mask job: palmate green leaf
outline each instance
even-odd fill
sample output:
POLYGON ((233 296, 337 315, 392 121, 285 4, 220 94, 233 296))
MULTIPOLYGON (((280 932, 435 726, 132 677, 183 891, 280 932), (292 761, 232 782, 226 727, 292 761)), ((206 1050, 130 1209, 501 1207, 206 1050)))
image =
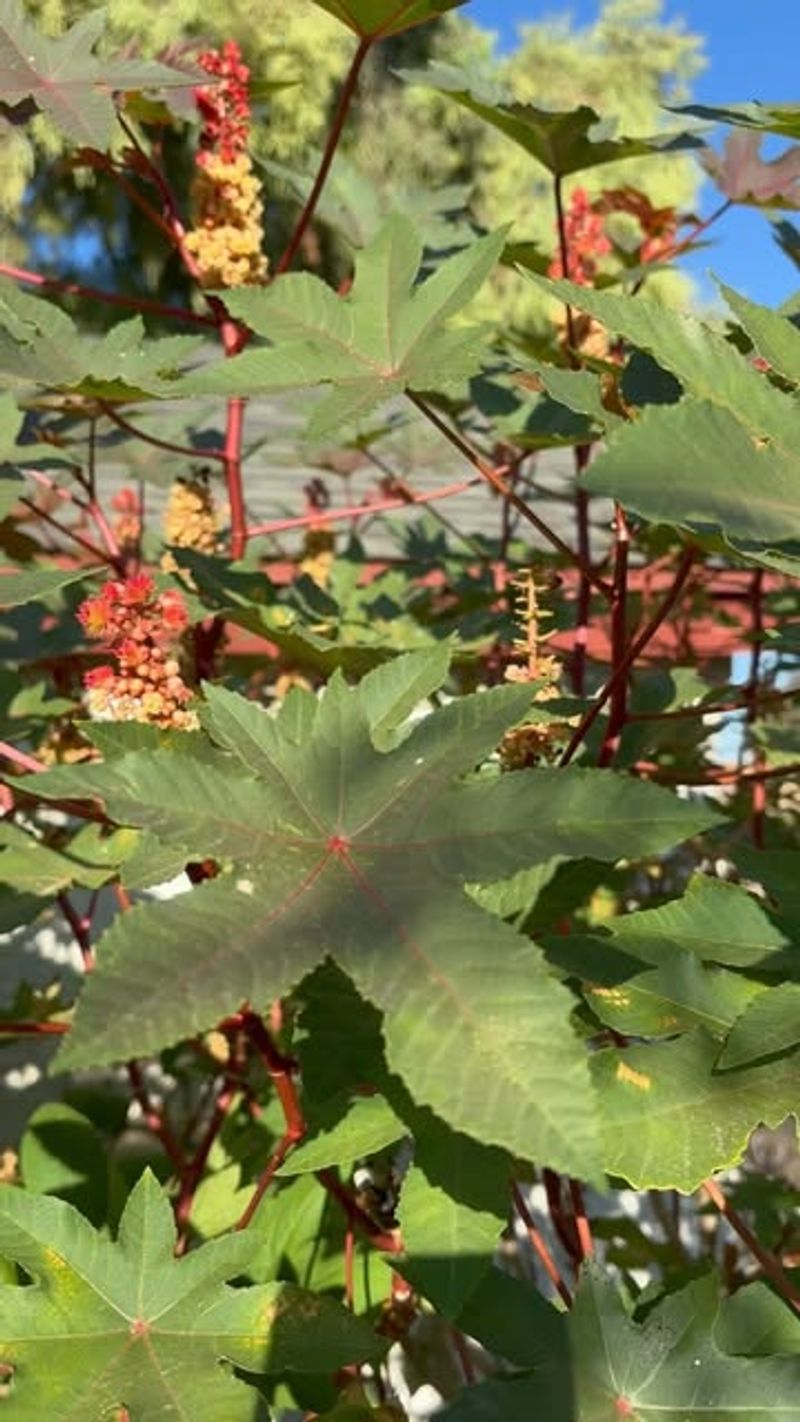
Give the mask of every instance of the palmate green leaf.
POLYGON ((22 389, 31 385, 78 392, 109 400, 139 398, 151 394, 173 393, 169 376, 199 347, 199 339, 188 335, 146 339, 144 324, 139 316, 119 323, 99 339, 85 335, 55 303, 21 291, 9 279, 0 279, 0 386, 22 389))
POLYGON ((97 57, 93 52, 106 27, 105 10, 95 10, 78 21, 64 36, 47 37, 29 22, 18 0, 0 0, 0 100, 12 107, 29 98, 73 142, 104 150, 110 141, 115 119, 114 92, 189 88, 197 82, 197 76, 148 59, 97 57))
POLYGON ((788 315, 754 303, 720 282, 720 289, 727 303, 753 342, 759 355, 763 357, 773 369, 794 383, 800 383, 800 330, 788 315))
POLYGON ((621 1416, 665 1422, 757 1422, 762 1418, 778 1422, 792 1422, 796 1416, 800 1369, 795 1361, 782 1359, 753 1361, 735 1358, 721 1352, 714 1337, 714 1324, 718 1311, 718 1282, 710 1275, 663 1300, 642 1323, 633 1322, 614 1283, 595 1266, 586 1268, 569 1323, 575 1359, 576 1422, 617 1422, 621 1416))
POLYGON ((405 1252, 397 1266, 402 1275, 446 1317, 455 1319, 491 1267, 505 1220, 492 1213, 473 1209, 430 1182, 422 1171, 414 1165, 404 1181, 398 1214, 405 1252))
POLYGON ((551 174, 562 177, 607 163, 659 153, 669 153, 702 146, 699 137, 683 132, 632 138, 616 135, 615 121, 602 120, 595 110, 585 105, 564 111, 552 111, 512 101, 502 95, 498 87, 465 71, 443 63, 434 63, 424 70, 399 71, 407 82, 418 83, 443 93, 508 137, 544 166, 551 174))
POLYGON ((775 1127, 796 1108, 800 1091, 800 1055, 796 1052, 766 1065, 732 1071, 717 1071, 718 1043, 701 1028, 669 1042, 599 1052, 590 1060, 601 1110, 605 1168, 609 1174, 621 1176, 636 1188, 676 1189, 690 1194, 712 1173, 728 1168, 740 1161, 751 1131, 761 1122, 775 1127))
POLYGON ((42 843, 19 825, 7 820, 0 822, 0 883, 7 884, 18 892, 47 898, 74 884, 97 887, 115 874, 115 857, 98 853, 95 846, 77 837, 61 852, 42 843))
MULTIPOLYGON (((583 989, 586 999, 599 1019, 622 1034, 655 1038, 669 1036, 701 1025, 714 1036, 723 1036, 763 988, 741 976, 721 969, 705 967, 691 952, 673 952, 660 967, 611 984, 590 984, 583 989)), ((795 1037, 800 1041, 800 1022, 795 1037)), ((602 951, 598 956, 602 965, 602 951)))
POLYGON ((62 1062, 73 1067, 149 1053, 211 1025, 246 999, 257 1005, 288 992, 325 956, 332 957, 365 997, 383 1012, 388 1067, 405 1081, 414 1099, 435 1109, 455 1128, 584 1176, 596 1173, 595 1120, 585 1056, 568 1023, 573 997, 548 973, 539 948, 478 908, 463 892, 464 882, 501 877, 558 853, 611 859, 661 850, 715 822, 713 815, 660 789, 606 772, 575 769, 468 776, 528 708, 529 690, 510 686, 459 699, 421 720, 393 751, 377 751, 369 731, 370 677, 353 692, 336 676, 322 698, 294 697, 277 719, 221 688, 208 688, 207 726, 221 750, 201 757, 136 753, 75 772, 63 767, 36 777, 37 795, 101 796, 113 820, 151 830, 162 842, 184 845, 188 859, 210 855, 236 865, 230 872, 169 903, 138 908, 120 918, 103 940, 98 968, 88 981, 62 1062))
POLYGON ((677 312, 642 295, 636 297, 591 289, 563 279, 553 280, 528 276, 541 290, 591 315, 639 349, 653 356, 662 368, 674 374, 692 397, 719 407, 756 434, 790 442, 798 416, 799 402, 775 387, 723 334, 692 316, 677 312))
POLYGON ((689 115, 707 122, 721 122, 738 127, 753 128, 800 141, 800 104, 770 104, 754 101, 713 106, 694 104, 679 106, 668 106, 672 112, 689 115))
POLYGON ((757 1282, 741 1289, 723 1303, 715 1334, 718 1344, 728 1353, 752 1356, 800 1356, 800 1321, 796 1312, 763 1283, 757 1282))
POLYGON ((376 40, 400 34, 464 4, 467 0, 314 0, 315 4, 332 15, 361 37, 376 40))
POLYGON ((633 1319, 615 1284, 594 1263, 584 1267, 575 1303, 564 1324, 569 1340, 567 1354, 521 1378, 487 1383, 466 1390, 442 1415, 443 1422, 557 1422, 616 1422, 627 1416, 639 1422, 796 1422, 800 1361, 795 1358, 743 1358, 722 1351, 718 1282, 710 1275, 663 1299, 641 1323, 633 1319))
POLYGON ((0 1253, 19 1264, 34 1279, 33 1287, 0 1287, 0 1363, 14 1369, 10 1392, 2 1404, 10 1422, 45 1417, 60 1422, 79 1416, 87 1422, 100 1422, 124 1407, 134 1422, 166 1422, 166 1418, 197 1422, 253 1422, 258 1395, 231 1372, 231 1363, 249 1373, 326 1370, 380 1355, 381 1345, 370 1329, 332 1301, 280 1283, 233 1289, 225 1281, 245 1272, 253 1244, 246 1232, 206 1244, 182 1259, 173 1258, 176 1235, 170 1204, 154 1177, 146 1171, 130 1197, 114 1244, 99 1234, 68 1203, 5 1186, 0 1191, 0 1253))
POLYGON ((93 576, 95 572, 100 570, 99 564, 97 569, 83 567, 78 569, 39 566, 0 572, 0 607, 5 608, 43 600, 65 587, 93 576))
POLYGON ((732 1027, 718 1062, 720 1068, 733 1068, 777 1054, 800 1043, 800 985, 795 983, 783 983, 764 992, 744 1010, 732 1027))
POLYGON ((230 312, 272 343, 269 349, 250 350, 230 360, 204 367, 181 382, 182 393, 253 395, 332 384, 333 392, 316 408, 308 430, 314 439, 370 412, 383 400, 409 389, 422 391, 456 386, 477 371, 486 337, 486 328, 445 325, 472 298, 499 259, 504 244, 506 228, 480 239, 446 260, 426 282, 414 287, 423 256, 422 241, 412 222, 396 214, 389 219, 373 242, 358 254, 354 284, 349 296, 339 297, 319 277, 294 273, 265 288, 238 289, 224 294, 230 312))
POLYGON ((691 529, 720 528, 730 540, 742 540, 748 554, 752 545, 792 543, 800 537, 800 439, 795 438, 792 446, 775 441, 760 445, 738 419, 710 402, 684 399, 677 407, 648 408, 636 422, 614 437, 594 462, 587 478, 593 492, 617 499, 624 506, 650 520, 691 529))
POLYGON ((586 476, 594 492, 612 497, 646 518, 690 528, 720 528, 728 538, 747 544, 776 546, 793 542, 800 534, 800 399, 777 388, 723 336, 690 317, 682 316, 647 300, 591 290, 563 280, 549 282, 531 277, 543 289, 592 315, 645 352, 680 380, 688 394, 678 404, 647 407, 634 423, 616 430, 586 476))
MULTIPOLYGON (((780 972, 785 969, 792 940, 785 930, 772 920, 761 903, 741 887, 701 874, 694 875, 685 894, 653 909, 639 911, 611 920, 606 937, 585 935, 581 942, 588 954, 585 973, 580 967, 581 975, 592 978, 595 962, 602 964, 604 955, 623 954, 620 974, 597 977, 601 983, 623 981, 637 960, 657 969, 674 958, 676 952, 689 952, 702 962, 737 968, 757 967, 762 972, 780 972)), ((562 942, 568 968, 574 934, 562 942)), ((554 950, 560 946, 553 940, 554 950)))
POLYGON ((295 1149, 277 1174, 282 1177, 289 1177, 335 1166, 350 1165, 359 1160, 376 1154, 405 1135, 406 1128, 381 1096, 375 1095, 355 1100, 337 1124, 305 1141, 295 1149))

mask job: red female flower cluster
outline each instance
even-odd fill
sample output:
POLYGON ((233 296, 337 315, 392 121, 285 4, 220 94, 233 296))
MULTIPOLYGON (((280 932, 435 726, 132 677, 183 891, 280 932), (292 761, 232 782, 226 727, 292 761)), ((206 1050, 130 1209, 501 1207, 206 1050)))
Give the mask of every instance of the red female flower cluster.
POLYGON ((221 51, 207 50, 199 56, 199 64, 220 82, 195 89, 195 97, 203 122, 193 193, 195 225, 186 238, 186 249, 196 259, 201 284, 207 288, 228 288, 263 281, 268 267, 263 251, 263 206, 260 181, 253 173, 247 147, 250 133, 249 68, 243 63, 238 45, 228 40, 221 51))
MULTIPOLYGON (((247 148, 250 123, 249 83, 250 69, 243 61, 240 48, 235 41, 228 40, 220 51, 212 49, 202 52, 198 57, 198 64, 208 73, 218 78, 220 82, 212 86, 203 86, 195 89, 195 98, 203 123, 201 142, 203 149, 215 152, 226 162, 231 162, 247 148)), ((197 162, 203 162, 200 155, 197 162)))
POLYGON ((568 210, 565 216, 565 231, 568 259, 568 272, 564 271, 560 255, 553 258, 548 269, 548 276, 555 278, 567 276, 578 285, 592 285, 597 272, 598 259, 612 251, 612 245, 605 232, 603 217, 594 209, 584 188, 576 188, 572 193, 568 210))
POLYGON ((194 730, 198 724, 196 713, 186 708, 193 695, 181 676, 179 663, 163 646, 175 641, 188 625, 188 614, 181 592, 172 589, 157 595, 152 577, 144 572, 125 579, 108 581, 97 596, 84 600, 77 615, 89 638, 103 641, 119 666, 104 665, 90 670, 84 679, 88 709, 94 719, 148 722, 163 727, 194 730))

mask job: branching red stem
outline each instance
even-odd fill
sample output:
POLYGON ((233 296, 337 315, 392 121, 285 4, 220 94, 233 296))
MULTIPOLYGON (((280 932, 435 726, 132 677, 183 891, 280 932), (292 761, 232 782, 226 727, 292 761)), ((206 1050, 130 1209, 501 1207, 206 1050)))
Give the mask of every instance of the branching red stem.
MULTIPOLYGON (((612 623, 611 634, 612 666, 614 670, 624 662, 627 642, 627 585, 630 536, 624 511, 618 504, 615 511, 615 544, 614 589, 612 599, 612 623)), ((620 677, 612 693, 609 718, 598 761, 600 768, 611 764, 617 752, 627 716, 628 678, 627 674, 620 677)))
POLYGON ((314 512, 309 514, 272 521, 251 527, 248 531, 249 538, 269 535, 301 528, 324 526, 330 523, 354 519, 429 503, 458 495, 482 483, 478 477, 447 485, 441 489, 419 494, 398 496, 327 511, 314 512))
POLYGON ((210 460, 224 461, 225 457, 222 451, 193 448, 162 439, 136 426, 107 403, 103 402, 102 406, 103 412, 113 424, 136 439, 167 452, 174 453, 198 462, 210 460))
POLYGON ((144 1124, 160 1142, 178 1177, 182 1176, 186 1164, 182 1153, 165 1119, 163 1112, 155 1107, 149 1097, 139 1063, 134 1060, 128 1063, 128 1075, 134 1097, 141 1109, 144 1124))
POLYGON ((41 275, 25 269, 0 262, 0 274, 23 283, 65 295, 97 301, 142 313, 149 313, 193 325, 215 327, 219 324, 214 317, 196 313, 188 309, 165 304, 149 298, 129 296, 41 275))
POLYGON ((314 215, 340 141, 349 110, 357 88, 361 70, 373 43, 373 37, 362 37, 359 42, 341 90, 336 110, 329 131, 318 171, 289 242, 275 270, 275 276, 279 277, 291 267, 314 215))
POLYGON ((576 728, 559 762, 561 766, 569 764, 585 737, 614 691, 620 679, 626 677, 630 668, 655 634, 678 600, 691 571, 697 555, 697 549, 689 544, 683 553, 672 586, 659 607, 640 634, 629 646, 625 656, 576 728))
POLYGON ((572 1305, 572 1295, 559 1270, 551 1253, 535 1223, 518 1185, 514 1182, 512 1186, 512 1193, 515 1206, 525 1226, 529 1240, 547 1275, 562 1300, 569 1309, 572 1305))
POLYGON ((399 1231, 389 1232, 382 1231, 361 1207, 342 1183, 333 1169, 325 1169, 316 1172, 316 1177, 328 1193, 337 1201, 344 1211, 351 1225, 359 1229, 376 1249, 386 1253, 402 1253, 402 1244, 399 1231))
POLYGON ((58 904, 72 931, 81 953, 85 973, 91 972, 96 965, 96 959, 90 936, 92 919, 90 915, 82 915, 78 914, 66 893, 58 893, 57 898, 58 904))
POLYGON ((408 391, 408 398, 421 412, 497 492, 511 503, 514 508, 575 566, 579 568, 589 583, 605 596, 610 596, 610 588, 552 529, 531 510, 528 504, 516 493, 503 476, 509 466, 490 467, 466 440, 443 420, 433 408, 420 396, 408 391))
POLYGON ((761 1266, 766 1276, 782 1296, 796 1311, 800 1312, 800 1292, 788 1277, 776 1256, 763 1246, 713 1178, 707 1178, 703 1186, 713 1203, 761 1266))

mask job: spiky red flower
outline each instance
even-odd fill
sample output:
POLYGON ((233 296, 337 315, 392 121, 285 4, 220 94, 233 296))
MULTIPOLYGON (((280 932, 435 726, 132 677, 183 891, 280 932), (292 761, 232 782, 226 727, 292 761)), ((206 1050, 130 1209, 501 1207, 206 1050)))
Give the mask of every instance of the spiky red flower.
POLYGON ((555 278, 567 276, 578 285, 590 285, 596 276, 598 259, 612 251, 612 245, 605 232, 603 217, 594 208, 585 189, 577 187, 572 193, 568 210, 565 216, 565 229, 568 269, 565 273, 560 254, 554 258, 548 269, 548 275, 555 278))
POLYGON ((195 97, 203 122, 201 148, 217 153, 225 162, 231 162, 246 150, 250 129, 249 67, 243 62, 240 47, 230 39, 223 45, 222 50, 208 49, 198 56, 199 65, 220 81, 213 85, 197 87, 195 97))
POLYGON ((144 572, 122 580, 108 580, 97 596, 85 600, 78 611, 79 620, 89 636, 104 641, 117 663, 117 670, 107 664, 88 671, 83 679, 90 711, 98 718, 149 722, 166 727, 190 729, 198 725, 195 713, 185 709, 193 694, 181 677, 179 661, 169 657, 161 643, 173 642, 188 625, 188 612, 181 592, 171 588, 158 595, 153 578, 144 572))

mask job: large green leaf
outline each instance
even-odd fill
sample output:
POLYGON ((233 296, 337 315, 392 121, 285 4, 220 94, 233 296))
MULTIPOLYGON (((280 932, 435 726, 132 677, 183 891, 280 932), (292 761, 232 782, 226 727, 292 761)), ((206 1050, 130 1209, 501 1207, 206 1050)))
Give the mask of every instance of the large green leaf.
MULTIPOLYGON (((587 484, 595 492, 608 495, 647 518, 691 528, 720 528, 729 538, 769 546, 789 543, 800 535, 800 400, 777 387, 721 334, 693 318, 676 313, 650 300, 595 290, 562 280, 549 282, 532 275, 536 285, 593 316, 653 358, 680 381, 688 394, 677 404, 648 406, 633 424, 613 430, 607 447, 592 464, 587 484)), ((789 339, 784 334, 781 353, 789 339)))
POLYGON ((763 1283, 757 1282, 741 1289, 723 1303, 716 1331, 717 1340, 726 1352, 750 1356, 789 1355, 800 1355, 800 1321, 796 1312, 763 1283))
POLYGON ((752 128, 794 139, 800 140, 800 104, 772 104, 752 101, 744 103, 735 103, 713 106, 698 104, 671 107, 673 112, 684 114, 710 122, 720 122, 739 127, 752 128))
POLYGON ((738 422, 757 434, 790 441, 794 431, 797 451, 795 424, 798 417, 798 402, 775 387, 722 333, 696 318, 674 310, 644 296, 620 295, 608 290, 599 291, 562 279, 550 281, 532 275, 529 279, 542 289, 598 319, 613 332, 654 357, 660 366, 677 377, 687 392, 699 401, 708 402, 735 416, 738 422))
POLYGON ((224 296, 230 312, 272 343, 270 349, 250 350, 235 358, 203 368, 181 383, 189 393, 251 395, 329 384, 335 389, 315 410, 309 431, 317 438, 347 421, 367 414, 384 399, 408 389, 424 390, 457 386, 479 368, 486 329, 446 324, 475 294, 499 258, 504 245, 505 229, 483 238, 449 258, 422 285, 414 286, 423 255, 422 242, 412 222, 397 214, 387 222, 373 242, 358 255, 352 292, 339 298, 322 280, 308 274, 288 275, 266 288, 233 290, 224 296))
POLYGON ((423 84, 445 94, 510 138, 555 175, 564 176, 600 165, 625 159, 701 146, 698 137, 683 132, 632 138, 616 135, 616 121, 602 120, 595 110, 585 105, 563 111, 552 111, 513 101, 503 96, 497 86, 447 64, 433 63, 425 70, 400 72, 408 82, 423 84))
MULTIPOLYGON (((721 969, 707 968, 691 952, 675 952, 660 967, 619 980, 589 984, 584 990, 588 1001, 599 1018, 617 1031, 630 1036, 662 1037, 702 1025, 713 1035, 722 1036, 762 989, 741 976, 721 969)), ((602 949, 597 959, 603 962, 602 949)), ((800 1027, 796 1035, 800 1041, 800 1027)))
POLYGON ((766 1066, 724 1072, 714 1069, 719 1045, 702 1028, 669 1042, 600 1052, 592 1058, 592 1069, 601 1107, 605 1166, 608 1172, 628 1180, 635 1188, 674 1188, 689 1194, 713 1173, 739 1162, 751 1132, 761 1121, 775 1127, 796 1108, 800 1089, 800 1056, 797 1052, 766 1066))
MULTIPOLYGON (((665 974, 672 968, 678 973, 672 989, 683 981, 680 999, 686 1005, 708 986, 708 979, 691 975, 682 959, 687 952, 700 962, 737 968, 757 967, 760 971, 772 973, 786 969, 792 940, 785 930, 777 925, 756 899, 740 887, 699 873, 693 877, 685 894, 653 909, 637 911, 611 920, 606 935, 574 934, 546 939, 549 958, 566 971, 605 988, 632 982, 644 963, 665 974)), ((657 981, 649 976, 637 985, 652 991, 657 981)), ((736 999, 730 995, 722 1017, 726 1018, 736 999)), ((726 992, 730 986, 727 975, 721 981, 726 992)))
POLYGON ((376 1154, 405 1135, 407 1129, 380 1095, 356 1099, 333 1128, 318 1133, 297 1148, 277 1173, 281 1176, 293 1176, 335 1166, 348 1166, 359 1160, 376 1154))
POLYGON ((575 1359, 576 1422, 618 1422, 620 1416, 662 1422, 753 1422, 768 1418, 775 1422, 792 1422, 796 1415, 800 1369, 795 1361, 782 1359, 751 1361, 721 1353, 713 1333, 718 1309, 718 1284, 710 1275, 662 1301, 641 1324, 633 1321, 614 1283, 596 1267, 587 1268, 569 1321, 575 1359))
POLYGON ((18 0, 0 0, 0 97, 7 105, 16 105, 29 98, 74 142, 105 150, 111 138, 115 117, 114 92, 187 88, 197 82, 197 76, 147 59, 97 57, 92 51, 105 30, 106 10, 96 10, 80 19, 64 36, 49 37, 29 23, 18 0))
POLYGON ((649 519, 692 529, 719 528, 732 539, 772 546, 797 540, 800 532, 800 439, 791 446, 775 441, 758 446, 749 431, 735 417, 711 402, 685 399, 677 407, 649 407, 636 422, 616 435, 594 462, 587 478, 593 492, 615 498, 624 506, 649 519))
POLYGON ((800 331, 788 315, 754 303, 720 282, 720 288, 726 301, 753 342, 758 352, 774 370, 795 383, 800 383, 800 331))
POLYGON ((733 1068, 777 1054, 800 1043, 800 983, 784 983, 763 993, 747 1007, 732 1027, 718 1062, 719 1068, 733 1068))
POLYGON ((181 1260, 173 1257, 176 1236, 169 1202, 153 1176, 147 1171, 129 1198, 115 1243, 97 1233, 67 1202, 4 1186, 0 1194, 0 1251, 34 1279, 33 1287, 6 1285, 0 1288, 0 1363, 14 1369, 10 1392, 3 1405, 9 1419, 47 1418, 60 1422, 79 1416, 91 1422, 125 1408, 136 1422, 159 1422, 167 1416, 187 1422, 252 1422, 258 1397, 230 1370, 230 1363, 249 1373, 331 1369, 380 1354, 381 1346, 369 1328, 331 1301, 279 1283, 232 1289, 225 1281, 245 1273, 254 1244, 245 1232, 208 1243, 181 1260))
POLYGON ((463 4, 466 0, 314 0, 314 3, 334 16, 361 37, 376 40, 400 34, 463 4))
POLYGON ((32 568, 21 568, 14 570, 0 572, 0 607, 10 607, 43 600, 63 588, 93 575, 98 569, 45 567, 37 566, 32 568))
POLYGON ((492 1213, 474 1210, 431 1183, 419 1168, 412 1167, 403 1185, 399 1216, 405 1253, 399 1265, 401 1273, 447 1317, 455 1318, 490 1268, 505 1221, 492 1213))
MULTIPOLYGON (((501 877, 558 853, 608 860, 662 850, 714 822, 711 813, 658 788, 607 772, 576 769, 470 774, 529 707, 529 690, 508 687, 460 698, 418 722, 395 749, 382 753, 373 744, 368 709, 377 705, 379 729, 386 719, 369 676, 352 692, 337 675, 322 698, 292 698, 276 719, 239 695, 209 687, 206 721, 220 750, 200 756, 135 753, 75 771, 63 767, 36 777, 37 795, 100 796, 113 820, 151 830, 164 842, 185 846, 187 859, 212 855, 236 867, 181 899, 135 909, 118 920, 101 944, 99 966, 88 981, 64 1057, 71 1067, 143 1054, 208 1027, 246 999, 257 1006, 287 991, 328 954, 352 978, 360 993, 383 1012, 388 1064, 421 1103, 429 1104, 458 1129, 583 1175, 595 1171, 595 1122, 586 1061, 568 1023, 573 997, 550 976, 539 948, 478 908, 463 892, 464 882, 501 877)), ((419 664, 412 658, 407 672, 416 680, 419 664)))
POLYGON ((32 384, 79 392, 111 400, 171 392, 170 375, 199 347, 198 337, 180 336, 147 339, 140 316, 119 323, 99 339, 82 334, 68 315, 52 302, 20 291, 9 279, 0 279, 0 384, 20 389, 32 384))
POLYGON ((487 1383, 468 1389, 442 1415, 443 1422, 564 1422, 616 1422, 627 1417, 637 1422, 796 1422, 800 1366, 796 1358, 742 1358, 722 1351, 715 1325, 718 1314, 718 1284, 710 1275, 663 1299, 641 1322, 635 1321, 617 1287, 595 1264, 585 1266, 574 1307, 567 1318, 570 1358, 539 1368, 526 1377, 487 1383))

